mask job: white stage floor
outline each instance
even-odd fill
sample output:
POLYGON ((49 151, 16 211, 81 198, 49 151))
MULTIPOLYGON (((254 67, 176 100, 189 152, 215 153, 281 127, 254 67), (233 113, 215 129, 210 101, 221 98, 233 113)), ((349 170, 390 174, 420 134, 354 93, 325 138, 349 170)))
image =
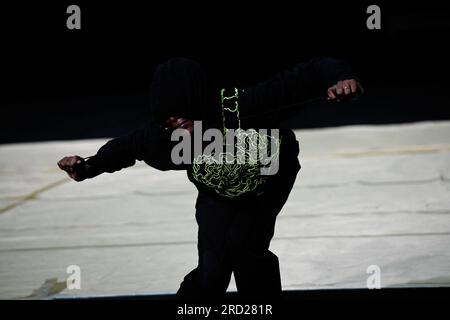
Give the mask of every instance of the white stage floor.
MULTIPOLYGON (((381 269, 381 287, 428 286, 450 286, 450 122, 425 122, 413 124, 373 126, 356 126, 296 131, 301 147, 300 161, 302 168, 289 200, 279 217, 271 248, 280 258, 283 289, 366 288, 367 266, 376 265, 381 269)), ((114 174, 104 174, 90 181, 78 183, 69 180, 55 164, 62 156, 78 154, 82 156, 92 155, 107 139, 94 140, 46 142, 0 145, 0 298, 22 298, 32 295, 38 299, 53 294, 73 296, 152 293, 174 293, 185 275, 196 266, 196 226, 194 217, 195 187, 187 180, 185 172, 159 172, 142 163, 114 174), (63 289, 69 264, 81 267, 81 290, 63 289)), ((228 290, 236 290, 233 283, 228 290)))

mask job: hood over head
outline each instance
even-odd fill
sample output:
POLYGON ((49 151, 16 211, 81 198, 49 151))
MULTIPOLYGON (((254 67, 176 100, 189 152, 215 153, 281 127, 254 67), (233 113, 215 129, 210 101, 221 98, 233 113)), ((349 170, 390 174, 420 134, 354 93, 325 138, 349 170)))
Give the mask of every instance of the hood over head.
POLYGON ((213 106, 209 105, 209 91, 206 72, 201 65, 192 60, 184 58, 172 58, 166 62, 158 65, 154 73, 151 86, 150 99, 151 116, 158 122, 162 124, 168 117, 176 117, 185 118, 191 120, 207 120, 208 116, 213 110, 213 106))

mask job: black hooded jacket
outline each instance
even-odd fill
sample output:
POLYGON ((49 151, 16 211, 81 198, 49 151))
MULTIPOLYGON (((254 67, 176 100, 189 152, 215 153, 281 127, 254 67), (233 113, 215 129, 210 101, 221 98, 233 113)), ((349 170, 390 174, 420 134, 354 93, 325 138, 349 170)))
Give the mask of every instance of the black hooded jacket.
MULTIPOLYGON (((110 140, 98 150, 97 154, 87 159, 88 177, 93 177, 104 172, 114 172, 133 165, 138 159, 159 170, 188 170, 188 176, 200 189, 205 188, 193 180, 189 173, 191 165, 174 165, 170 157, 172 148, 178 142, 171 142, 170 132, 163 127, 164 120, 172 116, 195 120, 202 120, 203 129, 222 127, 222 112, 220 104, 220 94, 217 88, 212 87, 203 68, 197 63, 191 60, 182 58, 173 58, 157 67, 152 80, 150 98, 151 118, 145 126, 126 135, 110 140)), ((295 108, 284 109, 282 107, 325 95, 327 88, 341 80, 354 78, 351 68, 346 62, 329 58, 318 58, 305 63, 299 64, 290 70, 280 72, 270 79, 251 87, 243 88, 239 97, 241 125, 244 129, 251 128, 279 128, 282 121, 296 113, 295 108)), ((298 153, 298 143, 292 130, 279 130, 282 140, 280 152, 280 174, 300 168, 297 157, 298 153)))

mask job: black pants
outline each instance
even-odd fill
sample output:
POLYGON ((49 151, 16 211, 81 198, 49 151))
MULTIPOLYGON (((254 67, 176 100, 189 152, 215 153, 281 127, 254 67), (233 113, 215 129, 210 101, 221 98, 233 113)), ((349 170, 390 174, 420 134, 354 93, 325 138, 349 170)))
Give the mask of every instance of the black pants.
POLYGON ((281 283, 278 257, 269 250, 270 242, 273 236, 276 218, 286 201, 293 186, 299 167, 286 173, 273 177, 262 195, 256 196, 243 200, 230 200, 204 192, 199 192, 196 204, 196 220, 199 226, 198 235, 198 251, 199 257, 198 266, 185 277, 177 293, 178 297, 184 299, 222 299, 228 287, 233 272, 237 288, 240 297, 261 299, 270 298, 277 298, 281 292, 281 283))

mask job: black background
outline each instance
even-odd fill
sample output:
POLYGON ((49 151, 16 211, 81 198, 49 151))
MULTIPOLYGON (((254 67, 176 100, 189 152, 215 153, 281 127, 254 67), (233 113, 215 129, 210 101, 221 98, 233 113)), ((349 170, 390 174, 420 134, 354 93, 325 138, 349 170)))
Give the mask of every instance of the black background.
POLYGON ((355 104, 321 104, 303 106, 297 117, 287 122, 290 127, 302 128, 357 124, 371 124, 450 119, 448 92, 450 13, 440 2, 416 4, 405 2, 386 3, 382 2, 317 2, 313 5, 302 1, 229 1, 225 2, 167 1, 163 3, 130 1, 116 2, 74 1, 49 3, 21 2, 1 6, 1 109, 1 143, 27 141, 117 136, 143 124, 148 118, 148 89, 155 66, 173 56, 183 56, 195 59, 206 67, 212 79, 220 84, 242 86, 263 80, 278 71, 319 55, 332 56, 349 60, 366 88, 366 94, 355 104), (382 30, 367 30, 366 25, 366 7, 375 3, 381 7, 382 30), (81 30, 66 29, 67 8, 72 3, 81 7, 81 30))

